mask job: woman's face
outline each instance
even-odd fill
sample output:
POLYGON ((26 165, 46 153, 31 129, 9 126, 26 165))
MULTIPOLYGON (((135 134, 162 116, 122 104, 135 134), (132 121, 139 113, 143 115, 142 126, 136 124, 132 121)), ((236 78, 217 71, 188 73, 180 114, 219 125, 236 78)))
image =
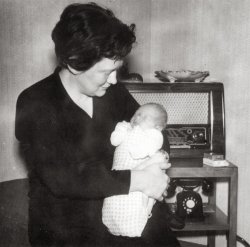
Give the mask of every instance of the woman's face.
POLYGON ((103 58, 102 60, 96 63, 96 64, 86 71, 82 72, 78 72, 75 74, 75 78, 79 92, 88 96, 95 96, 99 97, 103 96, 110 85, 118 83, 117 82, 117 77, 116 79, 117 71, 122 65, 124 61, 118 60, 114 60, 106 58, 103 58))

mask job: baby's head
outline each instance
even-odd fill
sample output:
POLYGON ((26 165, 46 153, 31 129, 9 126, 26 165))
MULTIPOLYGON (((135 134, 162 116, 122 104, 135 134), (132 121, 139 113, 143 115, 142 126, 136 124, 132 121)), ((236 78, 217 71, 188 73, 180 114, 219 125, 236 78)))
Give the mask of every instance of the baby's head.
POLYGON ((146 129, 154 128, 159 130, 161 131, 165 128, 167 124, 168 116, 166 111, 162 105, 155 103, 149 103, 142 105, 135 113, 130 122, 132 126, 133 127, 139 125, 141 128, 146 129))

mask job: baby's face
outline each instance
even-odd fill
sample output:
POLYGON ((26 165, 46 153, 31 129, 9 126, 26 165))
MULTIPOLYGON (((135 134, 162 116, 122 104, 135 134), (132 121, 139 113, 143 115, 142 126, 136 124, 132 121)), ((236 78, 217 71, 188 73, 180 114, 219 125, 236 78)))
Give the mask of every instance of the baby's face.
POLYGON ((143 129, 152 129, 152 128, 156 129, 160 129, 160 128, 157 124, 155 120, 156 119, 155 116, 157 114, 156 112, 151 109, 153 108, 146 107, 142 107, 138 109, 134 115, 131 120, 131 123, 132 127, 140 125, 139 126, 143 129))

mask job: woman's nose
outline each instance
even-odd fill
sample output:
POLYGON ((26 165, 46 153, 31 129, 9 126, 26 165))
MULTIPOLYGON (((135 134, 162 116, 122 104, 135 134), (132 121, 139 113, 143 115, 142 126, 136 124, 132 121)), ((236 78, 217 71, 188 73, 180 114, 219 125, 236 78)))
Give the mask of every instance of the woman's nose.
POLYGON ((112 71, 114 72, 110 73, 109 78, 108 76, 107 82, 110 84, 116 84, 117 82, 117 72, 116 71, 112 71))

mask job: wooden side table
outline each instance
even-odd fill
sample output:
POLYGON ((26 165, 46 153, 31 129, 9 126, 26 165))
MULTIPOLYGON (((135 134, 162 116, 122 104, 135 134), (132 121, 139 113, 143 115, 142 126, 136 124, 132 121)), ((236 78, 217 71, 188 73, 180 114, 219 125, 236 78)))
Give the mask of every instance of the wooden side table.
POLYGON ((226 167, 213 167, 206 165, 201 166, 203 167, 171 167, 168 171, 168 175, 172 178, 212 178, 218 180, 218 181, 223 178, 227 180, 229 184, 228 199, 228 217, 216 206, 216 189, 213 194, 209 199, 208 202, 203 205, 205 220, 200 222, 187 222, 185 228, 181 230, 174 230, 178 232, 188 232, 188 235, 192 236, 192 232, 197 234, 197 232, 207 235, 207 246, 211 247, 215 246, 215 237, 218 232, 227 234, 228 243, 228 247, 236 247, 237 219, 237 198, 238 176, 238 167, 231 163, 226 167))

